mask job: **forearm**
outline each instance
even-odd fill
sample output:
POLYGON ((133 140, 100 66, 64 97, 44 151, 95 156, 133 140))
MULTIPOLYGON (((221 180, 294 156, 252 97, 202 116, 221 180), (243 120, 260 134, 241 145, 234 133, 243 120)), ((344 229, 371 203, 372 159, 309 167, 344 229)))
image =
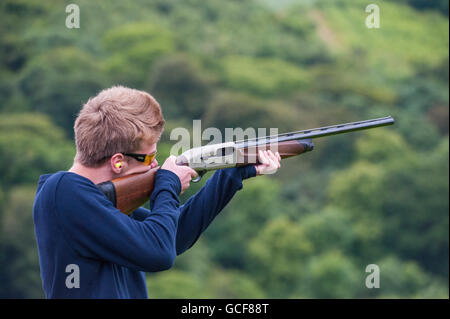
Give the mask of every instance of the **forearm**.
POLYGON ((180 216, 178 221, 178 225, 176 241, 176 249, 177 255, 181 254, 192 246, 213 220, 228 203, 237 191, 243 188, 242 180, 257 175, 254 166, 244 167, 217 170, 201 190, 187 201, 180 209, 180 216))

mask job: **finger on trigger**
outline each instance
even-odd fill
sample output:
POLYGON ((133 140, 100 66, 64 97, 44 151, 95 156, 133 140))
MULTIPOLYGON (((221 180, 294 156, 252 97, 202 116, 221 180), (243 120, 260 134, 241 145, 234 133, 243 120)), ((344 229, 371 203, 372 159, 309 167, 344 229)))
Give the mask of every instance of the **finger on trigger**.
POLYGON ((190 173, 191 178, 194 178, 198 176, 198 174, 194 169, 190 168, 189 167, 190 173))

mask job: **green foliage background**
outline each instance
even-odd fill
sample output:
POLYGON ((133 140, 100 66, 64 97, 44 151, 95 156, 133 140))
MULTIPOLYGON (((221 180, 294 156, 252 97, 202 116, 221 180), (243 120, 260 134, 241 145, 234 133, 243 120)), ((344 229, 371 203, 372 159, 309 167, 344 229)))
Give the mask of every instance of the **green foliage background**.
MULTIPOLYGON (((217 218, 196 245, 178 258, 171 270, 147 275, 150 298, 448 298, 449 240, 449 146, 448 131, 449 97, 449 34, 448 1, 403 0, 378 2, 381 17, 379 30, 365 27, 367 0, 316 1, 270 0, 236 1, 167 0, 99 1, 77 0, 81 13, 81 29, 65 28, 65 6, 74 1, 3 0, 0 4, 0 165, 0 298, 43 298, 32 218, 34 193, 39 175, 70 168, 74 155, 73 121, 81 105, 103 88, 119 84, 149 91, 161 103, 168 125, 159 147, 159 161, 163 162, 174 142, 169 139, 170 130, 176 127, 192 129, 192 119, 201 119, 203 128, 210 127, 276 127, 282 132, 390 115, 398 120, 393 127, 317 140, 314 152, 285 161, 277 175, 245 181, 244 188, 217 218), (380 289, 365 288, 366 268, 369 264, 379 264, 381 274, 380 289)), ((182 197, 183 202, 202 185, 193 185, 182 197)))

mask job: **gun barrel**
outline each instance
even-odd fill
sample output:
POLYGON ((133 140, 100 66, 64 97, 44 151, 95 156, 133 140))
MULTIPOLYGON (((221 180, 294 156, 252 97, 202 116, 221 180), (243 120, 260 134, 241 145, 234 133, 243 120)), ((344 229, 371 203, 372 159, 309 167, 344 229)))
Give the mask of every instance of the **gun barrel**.
POLYGON ((293 140, 317 138, 327 136, 362 130, 394 124, 394 119, 390 116, 386 117, 355 122, 347 123, 312 129, 304 130, 258 138, 239 141, 235 142, 241 147, 255 146, 263 143, 276 143, 293 140))

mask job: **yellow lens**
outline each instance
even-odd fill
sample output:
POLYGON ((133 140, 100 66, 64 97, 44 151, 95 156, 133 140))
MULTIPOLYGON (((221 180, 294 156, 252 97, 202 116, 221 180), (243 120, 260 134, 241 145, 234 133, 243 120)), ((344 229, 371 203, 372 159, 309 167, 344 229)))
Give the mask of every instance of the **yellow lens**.
POLYGON ((146 155, 144 162, 145 165, 150 165, 156 156, 156 151, 155 153, 146 155))

